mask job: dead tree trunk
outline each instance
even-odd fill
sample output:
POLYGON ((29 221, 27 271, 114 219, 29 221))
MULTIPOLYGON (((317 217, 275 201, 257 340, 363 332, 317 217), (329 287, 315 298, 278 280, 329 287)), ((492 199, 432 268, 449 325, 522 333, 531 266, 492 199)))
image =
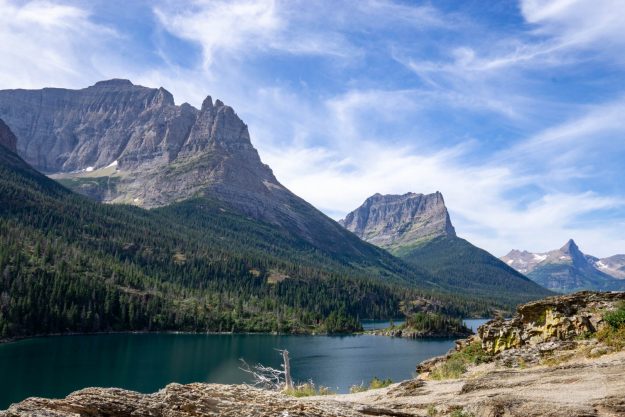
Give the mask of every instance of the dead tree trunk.
POLYGON ((283 365, 285 374, 285 387, 288 391, 293 389, 293 383, 291 375, 290 365, 289 354, 287 350, 283 350, 282 352, 284 365, 283 363, 283 365))

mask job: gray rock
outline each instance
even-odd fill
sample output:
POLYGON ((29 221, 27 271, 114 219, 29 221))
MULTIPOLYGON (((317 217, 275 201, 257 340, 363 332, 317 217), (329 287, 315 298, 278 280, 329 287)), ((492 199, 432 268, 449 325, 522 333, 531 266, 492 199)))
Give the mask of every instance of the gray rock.
POLYGON ((391 249, 407 245, 414 245, 440 236, 455 237, 455 230, 452 224, 441 193, 437 192, 429 195, 410 193, 402 195, 386 195, 376 194, 370 197, 358 208, 349 214, 339 223, 362 239, 381 247, 391 249))
POLYGON ((17 151, 16 145, 17 139, 13 133, 10 129, 4 122, 4 121, 0 119, 0 145, 5 147, 11 151, 16 153, 17 151))

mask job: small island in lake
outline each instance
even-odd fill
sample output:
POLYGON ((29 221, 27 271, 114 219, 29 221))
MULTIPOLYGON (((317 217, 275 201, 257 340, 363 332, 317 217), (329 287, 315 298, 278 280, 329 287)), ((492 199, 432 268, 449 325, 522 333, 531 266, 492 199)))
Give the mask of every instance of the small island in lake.
POLYGON ((460 318, 456 318, 437 313, 423 312, 418 312, 406 318, 404 323, 397 325, 392 325, 386 328, 368 331, 369 334, 409 338, 458 338, 470 336, 474 333, 466 326, 460 318))

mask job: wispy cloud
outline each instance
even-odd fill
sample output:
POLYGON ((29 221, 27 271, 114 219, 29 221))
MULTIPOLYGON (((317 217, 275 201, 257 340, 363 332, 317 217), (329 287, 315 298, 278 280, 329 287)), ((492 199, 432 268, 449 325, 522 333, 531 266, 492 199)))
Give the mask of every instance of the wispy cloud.
POLYGON ((226 55, 230 59, 236 58, 240 59, 251 53, 274 52, 290 54, 317 55, 330 56, 336 58, 353 56, 359 52, 338 32, 312 31, 306 26, 302 15, 291 13, 291 7, 304 7, 304 2, 297 5, 273 0, 252 1, 248 0, 226 1, 217 0, 211 1, 197 0, 192 2, 190 7, 181 7, 178 2, 165 4, 154 8, 156 15, 167 30, 177 36, 200 44, 203 50, 204 64, 205 69, 209 69, 218 57, 226 55))
POLYGON ((114 19, 102 19, 99 13, 114 17, 111 2, 0 0, 0 88, 83 87, 103 78, 126 77, 139 84, 169 88, 178 102, 187 101, 197 106, 208 93, 232 105, 249 125, 254 143, 285 185, 337 219, 374 193, 443 192, 460 235, 500 255, 512 247, 546 251, 574 236, 587 251, 601 255, 625 251, 625 227, 623 146, 625 95, 622 51, 625 41, 625 20, 619 0, 519 0, 518 7, 473 6, 469 3, 406 2, 387 0, 322 1, 248 0, 195 0, 184 3, 168 0, 132 4, 141 15, 132 21, 132 28, 114 19))
POLYGON ((89 11, 79 7, 47 1, 15 2, 0 0, 0 56, 0 86, 4 88, 19 87, 23 88, 56 85, 81 85, 97 71, 92 62, 92 57, 106 50, 106 42, 118 36, 114 30, 94 23, 90 19, 89 11))

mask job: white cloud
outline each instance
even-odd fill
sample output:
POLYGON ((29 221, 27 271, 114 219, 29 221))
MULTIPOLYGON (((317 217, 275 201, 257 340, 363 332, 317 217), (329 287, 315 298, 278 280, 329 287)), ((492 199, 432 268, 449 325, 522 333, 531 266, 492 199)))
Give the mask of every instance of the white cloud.
POLYGON ((409 148, 392 149, 372 142, 362 141, 348 155, 327 149, 299 147, 265 149, 264 157, 284 185, 337 219, 359 206, 368 197, 377 192, 388 194, 402 194, 410 191, 426 193, 441 191, 451 212, 453 221, 459 235, 499 256, 514 247, 536 250, 547 250, 561 246, 568 238, 573 237, 592 248, 599 255, 606 255, 622 249, 623 238, 613 230, 601 241, 596 238, 600 230, 608 231, 607 225, 589 229, 572 226, 579 216, 603 210, 625 207, 625 199, 601 196, 591 192, 575 193, 556 192, 548 194, 526 206, 518 206, 518 201, 523 196, 510 197, 510 191, 533 183, 534 178, 522 176, 508 167, 491 165, 465 166, 462 162, 465 151, 460 147, 428 154, 409 148))
POLYGON ((564 45, 569 47, 592 46, 610 49, 625 44, 625 14, 621 13, 623 3, 619 0, 521 0, 521 12, 529 23, 536 25, 536 33, 556 37, 564 45))
POLYGON ((410 55, 428 41, 427 28, 457 33, 471 27, 467 17, 441 13, 431 6, 414 6, 392 1, 373 0, 342 3, 268 0, 197 0, 186 4, 167 0, 154 5, 157 23, 174 36, 201 45, 203 60, 196 68, 181 68, 165 61, 144 69, 115 49, 126 35, 94 23, 85 2, 70 6, 48 1, 15 2, 0 0, 0 88, 83 87, 103 78, 126 77, 146 86, 163 86, 173 92, 178 103, 186 100, 197 106, 208 93, 232 105, 249 125, 254 142, 281 182, 312 203, 338 219, 374 193, 443 192, 460 235, 500 256, 513 247, 540 251, 559 247, 571 236, 592 254, 605 255, 624 251, 623 224, 609 224, 608 220, 583 225, 578 219, 598 211, 622 209, 623 200, 580 188, 558 186, 593 174, 583 158, 598 140, 612 150, 625 129, 624 100, 620 99, 592 107, 568 100, 558 103, 525 88, 533 81, 535 69, 562 68, 581 59, 579 53, 610 53, 618 62, 625 37, 625 21, 618 0, 521 1, 521 10, 530 28, 530 32, 468 36, 452 43, 440 41, 447 53, 439 61, 410 55), (365 45, 375 48, 376 58, 395 58, 427 81, 422 85, 399 86, 377 81, 363 67, 363 79, 344 79, 344 87, 317 94, 305 94, 306 89, 261 75, 248 62, 257 56, 298 55, 321 57, 336 65, 359 65, 372 53, 357 41, 393 29, 412 30, 410 44, 399 45, 394 37, 365 45), (467 111, 506 119, 502 131, 520 130, 528 139, 505 151, 475 159, 472 140, 456 147, 438 139, 435 132, 419 131, 418 121, 434 106, 453 113, 467 111), (536 187, 536 195, 521 195, 526 187, 536 187), (416 128, 403 130, 411 121, 416 128))
MULTIPOLYGON (((303 7, 305 3, 292 4, 275 0, 238 0, 234 1, 210 0, 196 0, 191 3, 191 7, 181 8, 179 2, 169 3, 155 7, 154 12, 166 30, 178 37, 198 43, 202 48, 204 69, 210 69, 216 61, 216 57, 227 56, 229 60, 238 60, 254 53, 275 51, 288 54, 317 55, 330 56, 336 58, 345 58, 358 55, 359 51, 346 41, 341 34, 335 31, 312 30, 306 27, 305 13, 294 13, 292 8, 303 7)), ((221 66, 228 63, 218 62, 221 66)))
POLYGON ((49 86, 81 86, 98 78, 98 72, 91 62, 92 57, 102 51, 107 40, 117 37, 116 33, 110 29, 91 23, 88 11, 80 8, 47 1, 32 1, 24 3, 17 3, 6 0, 0 0, 0 56, 0 88, 39 88, 49 86))

